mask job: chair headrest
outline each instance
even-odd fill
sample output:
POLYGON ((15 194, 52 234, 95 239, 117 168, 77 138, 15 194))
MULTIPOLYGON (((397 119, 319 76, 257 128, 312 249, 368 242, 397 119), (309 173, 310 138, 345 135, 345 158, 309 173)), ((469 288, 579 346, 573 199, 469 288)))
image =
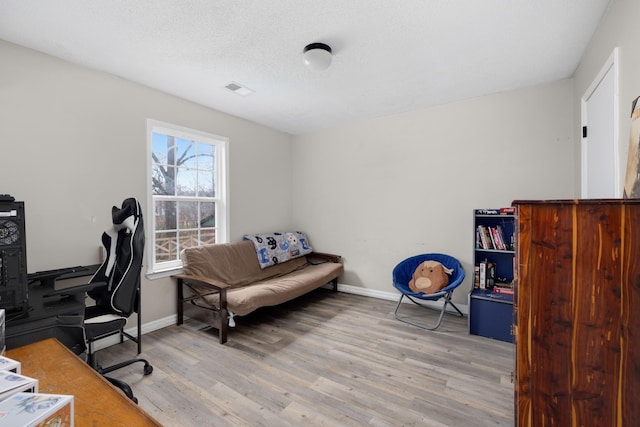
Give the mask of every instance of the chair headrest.
POLYGON ((114 228, 117 232, 122 229, 127 229, 132 232, 135 230, 137 221, 140 216, 140 208, 139 204, 135 198, 128 198, 123 201, 121 209, 115 206, 112 207, 112 220, 114 228))

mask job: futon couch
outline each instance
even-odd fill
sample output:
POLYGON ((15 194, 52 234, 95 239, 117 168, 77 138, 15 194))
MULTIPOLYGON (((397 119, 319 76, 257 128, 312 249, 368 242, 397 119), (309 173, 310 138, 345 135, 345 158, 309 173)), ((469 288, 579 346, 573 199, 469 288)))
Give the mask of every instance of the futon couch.
POLYGON ((239 242, 207 245, 184 249, 181 255, 184 273, 176 275, 178 291, 177 302, 177 324, 182 325, 185 313, 190 317, 204 321, 218 330, 220 344, 226 343, 228 327, 236 325, 232 316, 244 316, 261 307, 277 305, 293 299, 329 283, 333 284, 333 290, 337 291, 337 280, 343 271, 343 266, 339 261, 340 257, 336 255, 312 252, 269 266, 261 266, 260 255, 252 240, 243 240, 239 242))

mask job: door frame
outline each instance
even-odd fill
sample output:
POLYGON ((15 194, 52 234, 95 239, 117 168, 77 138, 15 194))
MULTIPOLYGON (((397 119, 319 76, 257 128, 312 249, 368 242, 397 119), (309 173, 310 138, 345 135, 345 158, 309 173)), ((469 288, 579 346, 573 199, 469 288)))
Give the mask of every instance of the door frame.
POLYGON ((581 197, 586 199, 588 190, 587 185, 588 167, 587 169, 588 137, 582 137, 582 129, 588 125, 587 108, 587 102, 596 90, 606 75, 611 71, 613 71, 614 100, 613 105, 613 133, 612 137, 613 141, 612 148, 614 151, 614 189, 615 197, 621 197, 620 166, 619 139, 619 48, 616 46, 611 54, 591 84, 587 89, 581 99, 581 127, 580 131, 581 139, 581 197))

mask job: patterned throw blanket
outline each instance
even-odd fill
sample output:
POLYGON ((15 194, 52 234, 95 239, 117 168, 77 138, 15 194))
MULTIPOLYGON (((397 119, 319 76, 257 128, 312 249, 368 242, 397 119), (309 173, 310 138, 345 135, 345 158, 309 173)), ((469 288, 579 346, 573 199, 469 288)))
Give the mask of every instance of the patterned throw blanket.
POLYGON ((251 240, 254 244, 261 269, 284 262, 288 260, 306 255, 312 251, 305 233, 297 232, 283 232, 265 233, 253 235, 246 235, 242 238, 246 240, 251 240))

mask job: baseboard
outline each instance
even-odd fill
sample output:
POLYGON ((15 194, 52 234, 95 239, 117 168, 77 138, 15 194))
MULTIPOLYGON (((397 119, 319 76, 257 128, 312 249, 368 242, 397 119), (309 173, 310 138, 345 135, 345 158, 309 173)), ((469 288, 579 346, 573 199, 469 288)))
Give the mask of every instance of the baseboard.
MULTIPOLYGON (((399 293, 364 288, 345 284, 338 284, 338 291, 346 293, 393 301, 397 301, 399 297, 399 293)), ((142 324, 141 334, 145 334, 176 324, 178 315, 174 314, 164 318, 142 324)), ((118 335, 114 335, 103 339, 94 343, 94 352, 113 345, 119 344, 120 340, 118 335)), ((441 299, 440 301, 425 301, 423 305, 437 309, 441 309, 444 303, 441 299)), ((466 316, 468 313, 468 305, 457 303, 455 304, 466 316)), ((137 333, 137 328, 133 327, 124 331, 135 336, 137 333)), ((332 285, 325 285, 326 288, 332 289, 332 285)), ((456 312, 451 308, 447 308, 447 311, 456 312)), ((404 302, 409 303, 405 298, 404 302)))
MULTIPOLYGON (((382 291, 343 284, 338 284, 338 291, 386 300, 395 301, 399 299, 400 294, 397 292, 382 291)), ((440 300, 438 301, 424 301, 424 305, 436 309, 441 309, 445 301, 440 300)), ((466 315, 468 314, 468 304, 463 304, 456 302, 455 304, 462 313, 466 315)), ((454 308, 447 307, 447 311, 455 312, 454 308)), ((403 303, 409 303, 411 302, 404 298, 403 303)), ((331 288, 331 285, 326 285, 326 287, 331 288)))
MULTIPOLYGON (((177 321, 177 315, 173 314, 164 318, 142 324, 141 332, 143 335, 172 325, 175 325, 177 321)), ((95 342, 94 345, 94 351, 96 351, 120 343, 120 338, 118 335, 114 335, 95 342)), ((133 327, 125 330, 129 334, 135 336, 137 333, 137 328, 133 327)))

